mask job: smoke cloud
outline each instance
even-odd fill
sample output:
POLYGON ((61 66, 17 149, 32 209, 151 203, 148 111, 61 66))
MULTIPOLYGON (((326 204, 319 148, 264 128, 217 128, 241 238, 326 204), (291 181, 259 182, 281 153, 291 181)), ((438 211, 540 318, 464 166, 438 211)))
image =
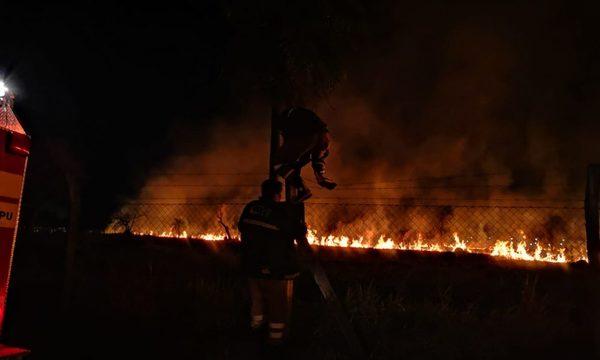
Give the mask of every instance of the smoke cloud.
MULTIPOLYGON (((329 175, 340 183, 340 187, 331 193, 312 185, 316 200, 345 201, 360 199, 445 199, 582 199, 586 165, 600 159, 600 150, 595 139, 600 126, 595 119, 600 113, 599 73, 590 70, 599 50, 591 51, 584 30, 590 24, 584 10, 577 10, 561 2, 544 3, 543 8, 530 4, 453 4, 430 1, 410 5, 372 5, 367 9, 369 30, 367 37, 345 61, 345 78, 330 95, 309 104, 329 125, 333 140, 331 156, 327 163, 329 175)), ((139 199, 161 198, 178 199, 220 198, 231 199, 252 197, 257 194, 260 181, 267 176, 270 106, 268 101, 256 100, 251 107, 217 124, 209 134, 197 134, 202 150, 176 155, 150 178, 139 199)), ((311 181, 310 169, 305 169, 304 177, 311 181)))

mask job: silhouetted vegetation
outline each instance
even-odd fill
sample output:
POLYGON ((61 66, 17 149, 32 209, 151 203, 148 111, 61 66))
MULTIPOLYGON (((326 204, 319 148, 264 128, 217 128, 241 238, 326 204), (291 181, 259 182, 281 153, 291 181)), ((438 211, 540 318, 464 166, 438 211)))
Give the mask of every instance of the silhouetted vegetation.
MULTIPOLYGON (((80 245, 72 304, 68 314, 61 316, 59 308, 63 271, 60 260, 65 234, 30 236, 17 243, 17 253, 8 303, 8 315, 5 331, 5 341, 33 349, 31 359, 58 358, 164 358, 249 359, 256 349, 247 335, 247 298, 242 290, 243 281, 237 270, 237 243, 172 240, 147 237, 132 239, 126 236, 89 235, 80 245)), ((512 267, 477 255, 399 253, 349 249, 320 249, 318 253, 357 330, 375 359, 490 359, 560 357, 581 358, 590 351, 591 326, 589 320, 584 266, 570 265, 568 269, 555 266, 512 267)), ((329 316, 310 274, 304 272, 296 283, 296 295, 290 351, 293 359, 344 359, 346 346, 333 318, 329 316)))

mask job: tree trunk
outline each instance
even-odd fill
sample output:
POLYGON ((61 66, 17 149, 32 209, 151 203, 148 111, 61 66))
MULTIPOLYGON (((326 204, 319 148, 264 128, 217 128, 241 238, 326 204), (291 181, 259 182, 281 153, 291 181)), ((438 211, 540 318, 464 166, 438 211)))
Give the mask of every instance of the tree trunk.
POLYGON ((590 298, 590 311, 593 321, 593 330, 592 328, 593 344, 596 358, 600 358, 600 310, 598 306, 600 302, 600 271, 599 267, 600 259, 600 225, 598 203, 600 199, 600 193, 599 189, 600 181, 600 164, 592 164, 588 166, 585 199, 585 219, 588 261, 590 265, 590 269, 588 277, 588 283, 590 298))
POLYGON ((79 235, 80 223, 81 200, 80 183, 78 177, 69 173, 67 176, 67 182, 69 194, 69 203, 70 207, 69 214, 69 223, 67 233, 67 239, 65 257, 65 270, 63 302, 63 312, 67 312, 71 304, 74 285, 75 269, 75 264, 78 240, 79 235))
POLYGON ((587 250, 588 260, 590 265, 595 268, 599 267, 600 260, 599 256, 600 252, 600 229, 598 204, 600 197, 599 187, 600 183, 600 165, 593 164, 588 167, 586 190, 585 197, 585 216, 586 230, 587 250))
POLYGON ((280 145, 279 117, 279 114, 281 110, 278 102, 274 101, 271 108, 271 127, 270 146, 269 169, 269 179, 276 179, 277 177, 273 169, 275 152, 279 149, 280 145))

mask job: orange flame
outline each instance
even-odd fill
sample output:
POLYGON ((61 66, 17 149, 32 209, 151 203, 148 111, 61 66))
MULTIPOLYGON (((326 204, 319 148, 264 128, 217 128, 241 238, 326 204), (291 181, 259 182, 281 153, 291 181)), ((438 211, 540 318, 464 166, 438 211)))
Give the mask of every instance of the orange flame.
POLYGON ((190 235, 185 231, 178 234, 174 232, 168 232, 154 233, 154 231, 147 232, 135 232, 132 234, 140 236, 148 236, 164 238, 189 239, 195 239, 207 241, 221 241, 226 239, 225 235, 209 233, 190 235))
MULTIPOLYGON (((568 263, 564 248, 556 249, 549 247, 545 248, 538 243, 528 247, 527 237, 523 231, 518 231, 522 239, 497 240, 491 248, 480 248, 469 245, 466 240, 461 240, 458 233, 454 232, 448 244, 436 243, 428 243, 424 241, 421 233, 417 234, 417 240, 410 242, 395 242, 392 238, 382 235, 374 242, 366 240, 364 236, 352 237, 348 236, 318 235, 317 231, 309 229, 307 235, 308 242, 314 246, 361 248, 368 248, 396 250, 440 252, 450 252, 463 251, 469 253, 479 253, 516 260, 549 262, 556 263, 568 263)), ((206 233, 191 235, 184 231, 179 234, 168 232, 156 233, 150 232, 137 232, 136 235, 147 235, 165 238, 196 239, 208 241, 223 241, 228 237, 221 233, 206 233)), ((588 260, 585 258, 577 258, 570 261, 588 260)))

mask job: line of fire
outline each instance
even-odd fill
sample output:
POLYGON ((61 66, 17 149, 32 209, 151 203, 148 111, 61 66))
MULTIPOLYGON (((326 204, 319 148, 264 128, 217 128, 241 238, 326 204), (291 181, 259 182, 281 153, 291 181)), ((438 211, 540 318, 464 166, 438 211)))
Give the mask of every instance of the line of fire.
MULTIPOLYGON (((371 204, 318 203, 307 205, 307 216, 309 227, 308 240, 312 245, 351 248, 365 248, 435 252, 461 252, 482 254, 514 260, 565 263, 588 260, 583 206, 574 206, 539 208, 534 206, 528 207, 462 205, 413 205, 371 204)), ((214 204, 206 203, 193 203, 187 204, 138 202, 126 205, 115 217, 107 232, 118 233, 128 230, 135 234, 171 238, 219 241, 239 238, 237 232, 232 226, 241 206, 235 203, 214 204), (224 225, 220 225, 219 216, 224 216, 229 221, 224 225)))

